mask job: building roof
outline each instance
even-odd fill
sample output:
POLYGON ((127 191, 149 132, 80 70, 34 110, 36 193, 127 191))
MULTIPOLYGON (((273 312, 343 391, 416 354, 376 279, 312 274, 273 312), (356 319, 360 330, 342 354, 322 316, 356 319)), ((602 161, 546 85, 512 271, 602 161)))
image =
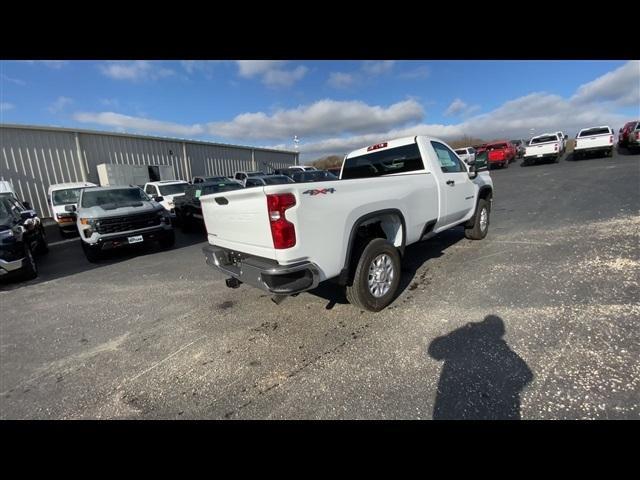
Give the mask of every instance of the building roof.
POLYGON ((252 150, 294 154, 296 155, 300 152, 288 150, 284 150, 262 147, 257 147, 242 145, 222 143, 172 137, 168 137, 154 136, 130 133, 126 133, 73 128, 54 126, 28 125, 1 123, 0 128, 7 128, 33 130, 56 131, 74 133, 81 133, 110 136, 115 136, 135 138, 185 143, 224 147, 239 148, 252 150))

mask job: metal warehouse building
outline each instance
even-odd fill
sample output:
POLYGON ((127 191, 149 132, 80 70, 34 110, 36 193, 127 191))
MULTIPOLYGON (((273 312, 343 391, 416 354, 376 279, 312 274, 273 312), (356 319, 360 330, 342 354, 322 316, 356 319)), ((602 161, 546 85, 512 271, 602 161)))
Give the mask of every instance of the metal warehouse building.
POLYGON ((298 153, 294 152, 180 139, 52 127, 0 124, 0 146, 2 150, 0 161, 0 180, 10 181, 20 199, 30 202, 32 206, 41 216, 48 217, 52 216, 46 197, 48 185, 66 182, 87 181, 99 184, 97 165, 105 163, 140 165, 171 165, 176 179, 189 180, 196 175, 220 175, 231 176, 238 170, 258 170, 269 172, 271 168, 283 168, 287 166, 298 164, 298 153))

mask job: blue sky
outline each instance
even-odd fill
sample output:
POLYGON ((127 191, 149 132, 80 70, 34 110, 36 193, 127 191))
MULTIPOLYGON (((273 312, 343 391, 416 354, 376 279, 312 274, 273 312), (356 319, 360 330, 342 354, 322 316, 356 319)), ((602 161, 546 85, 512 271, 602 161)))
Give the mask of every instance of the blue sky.
POLYGON ((304 160, 332 153, 343 154, 348 150, 396 136, 425 133, 451 140, 465 134, 488 139, 500 137, 519 138, 560 128, 573 136, 578 128, 607 123, 617 130, 625 121, 640 117, 640 61, 225 61, 219 62, 197 61, 51 61, 39 62, 1 61, 0 66, 0 119, 2 123, 50 125, 137 133, 292 149, 294 135, 298 135, 304 160))

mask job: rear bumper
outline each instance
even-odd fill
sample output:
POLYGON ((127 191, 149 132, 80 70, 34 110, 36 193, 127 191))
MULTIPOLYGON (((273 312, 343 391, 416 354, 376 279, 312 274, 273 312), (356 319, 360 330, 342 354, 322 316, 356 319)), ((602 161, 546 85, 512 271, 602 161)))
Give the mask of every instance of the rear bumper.
POLYGON ((559 153, 560 152, 554 152, 552 153, 539 154, 529 155, 525 155, 523 159, 530 160, 545 159, 558 157, 559 153))
POLYGON ((12 261, 6 261, 0 258, 0 277, 14 272, 21 269, 23 265, 24 258, 22 258, 12 261))
POLYGON ((582 148, 574 149, 574 153, 583 153, 598 152, 607 151, 613 149, 613 144, 608 144, 610 145, 594 147, 586 148, 582 148))
POLYGON ((206 263, 217 270, 242 282, 275 295, 290 295, 315 288, 319 284, 320 273, 318 268, 313 262, 305 262, 289 265, 281 265, 273 260, 231 252, 230 250, 208 244, 202 249, 206 257, 206 263), (235 256, 236 260, 231 259, 235 256))

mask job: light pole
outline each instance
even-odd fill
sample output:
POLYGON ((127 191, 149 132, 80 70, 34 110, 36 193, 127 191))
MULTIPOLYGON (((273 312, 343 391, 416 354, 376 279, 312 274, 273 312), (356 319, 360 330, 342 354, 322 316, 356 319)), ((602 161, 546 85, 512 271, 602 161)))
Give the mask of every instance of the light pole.
POLYGON ((298 165, 299 163, 299 158, 298 145, 300 141, 296 134, 295 136, 294 134, 293 141, 294 145, 294 149, 296 152, 296 161, 298 165))

